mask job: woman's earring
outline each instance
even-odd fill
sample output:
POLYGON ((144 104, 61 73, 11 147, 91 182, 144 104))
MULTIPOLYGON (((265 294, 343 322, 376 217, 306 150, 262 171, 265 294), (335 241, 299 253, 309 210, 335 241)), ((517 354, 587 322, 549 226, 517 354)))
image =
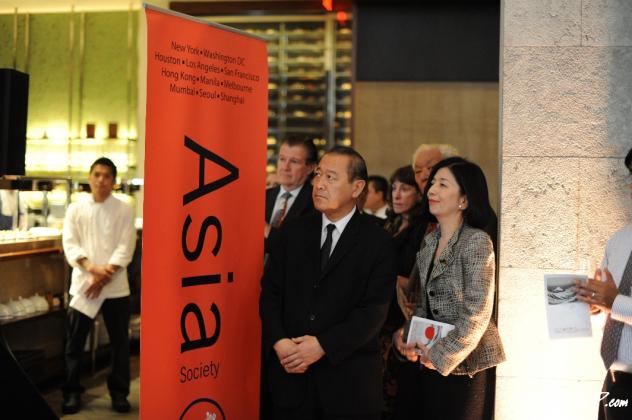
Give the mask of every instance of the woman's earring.
POLYGON ((460 205, 459 203, 458 208, 462 210, 463 208, 461 203, 460 205))

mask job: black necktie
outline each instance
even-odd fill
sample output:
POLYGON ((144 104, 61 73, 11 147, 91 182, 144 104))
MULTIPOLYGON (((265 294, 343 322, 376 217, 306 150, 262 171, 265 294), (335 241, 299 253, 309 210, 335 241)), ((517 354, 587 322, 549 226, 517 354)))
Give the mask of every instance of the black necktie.
POLYGON ((331 251, 333 237, 332 239, 333 230, 335 229, 335 224, 328 224, 326 227, 327 231, 327 235, 324 243, 321 249, 321 271, 324 271, 327 265, 331 251))

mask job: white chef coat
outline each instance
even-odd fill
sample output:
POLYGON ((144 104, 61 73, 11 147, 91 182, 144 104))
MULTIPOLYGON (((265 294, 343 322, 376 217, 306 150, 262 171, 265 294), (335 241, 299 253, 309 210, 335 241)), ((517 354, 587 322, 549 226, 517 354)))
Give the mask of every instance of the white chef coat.
POLYGON ((104 202, 95 202, 92 197, 85 201, 70 204, 65 215, 62 238, 64 251, 69 264, 73 267, 70 294, 76 295, 84 283, 89 281, 91 275, 76 263, 78 259, 85 257, 91 262, 99 265, 110 264, 122 267, 112 277, 112 281, 104 286, 99 297, 106 298, 115 298, 128 296, 130 292, 126 267, 131 262, 136 242, 136 234, 134 222, 135 217, 133 207, 110 195, 104 202))

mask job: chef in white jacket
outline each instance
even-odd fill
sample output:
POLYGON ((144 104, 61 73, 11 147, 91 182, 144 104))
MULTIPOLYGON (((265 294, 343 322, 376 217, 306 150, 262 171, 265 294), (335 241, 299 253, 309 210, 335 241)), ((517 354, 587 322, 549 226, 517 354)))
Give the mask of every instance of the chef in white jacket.
POLYGON ((134 209, 111 195, 116 178, 116 167, 110 159, 102 157, 96 160, 90 168, 89 180, 91 195, 89 200, 73 203, 67 209, 63 230, 63 246, 68 263, 73 267, 70 293, 72 297, 68 312, 65 355, 66 367, 65 382, 63 388, 64 398, 62 409, 64 414, 77 413, 81 407, 79 372, 81 358, 89 331, 98 312, 102 312, 110 340, 112 353, 112 368, 108 380, 108 387, 112 401, 112 408, 119 412, 128 412, 131 407, 127 400, 130 379, 129 360, 129 339, 128 332, 130 313, 130 292, 126 268, 132 258, 136 241, 134 222, 134 209))

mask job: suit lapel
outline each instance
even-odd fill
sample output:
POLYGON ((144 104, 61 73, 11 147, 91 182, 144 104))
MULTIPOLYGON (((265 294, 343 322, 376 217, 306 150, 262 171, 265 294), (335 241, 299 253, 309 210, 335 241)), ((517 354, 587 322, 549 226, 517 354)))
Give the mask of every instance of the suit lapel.
POLYGON ((356 243, 360 232, 359 228, 361 215, 357 210, 344 230, 335 247, 327 265, 324 271, 321 275, 321 279, 325 277, 343 258, 353 247, 356 243))
MULTIPOLYGON (((320 247, 322 223, 322 216, 320 212, 315 212, 309 216, 310 223, 308 224, 306 238, 306 244, 305 248, 306 252, 306 260, 310 267, 309 273, 320 273, 320 247)), ((316 282, 320 275, 315 275, 312 280, 316 282)))
POLYGON ((272 216, 272 212, 275 204, 276 198, 279 192, 280 188, 279 186, 268 189, 266 192, 265 215, 266 224, 270 222, 272 216))
MULTIPOLYGON (((438 240, 435 232, 434 232, 424 237, 423 241, 424 245, 420 251, 419 256, 419 261, 418 263, 420 267, 425 267, 429 268, 435 252, 437 246, 438 240)), ((436 265, 432 267, 432 271, 429 278, 427 271, 423 274, 422 282, 430 281, 433 277, 437 277, 435 271, 437 269, 436 265)))
POLYGON ((297 196, 294 203, 289 210, 286 218, 289 216, 294 217, 300 215, 306 207, 307 200, 311 200, 311 186, 307 183, 303 185, 303 186, 297 196))
MULTIPOLYGON (((439 261, 434 264, 430 280, 440 276, 446 269, 451 264, 455 257, 455 252, 454 247, 458 240, 460 235, 463 228, 463 224, 455 233, 449 241, 445 248, 439 257, 439 261)), ((438 242, 438 235, 437 237, 436 237, 438 242)))

